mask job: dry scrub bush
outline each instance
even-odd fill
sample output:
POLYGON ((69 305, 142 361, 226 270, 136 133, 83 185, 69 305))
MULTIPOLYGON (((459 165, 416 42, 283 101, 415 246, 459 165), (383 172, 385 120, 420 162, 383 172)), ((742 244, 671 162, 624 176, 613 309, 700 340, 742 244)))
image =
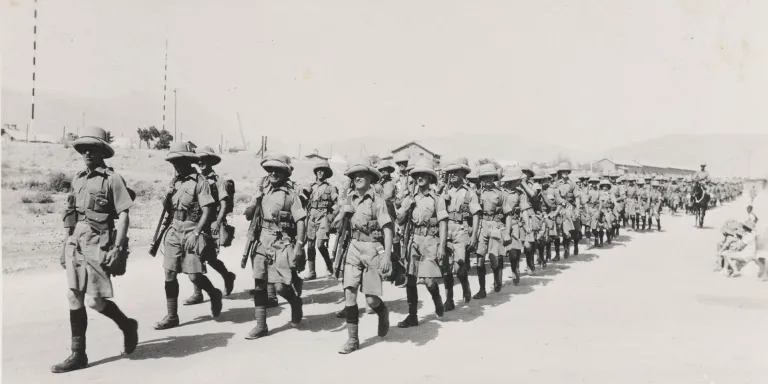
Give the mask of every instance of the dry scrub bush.
MULTIPOLYGON (((18 176, 6 177, 3 180, 2 187, 17 190, 27 190, 44 191, 58 193, 70 192, 71 184, 71 178, 60 172, 49 173, 45 181, 38 178, 26 178, 18 176)), ((23 175, 29 175, 25 171, 23 175)))
POLYGON ((21 197, 21 202, 25 204, 49 204, 55 202, 50 192, 43 191, 39 191, 33 194, 28 194, 21 197))
POLYGON ((48 177, 46 190, 53 192, 61 192, 59 193, 68 192, 71 188, 71 178, 65 174, 61 172, 53 172, 48 177))
POLYGON ((27 206, 27 210, 31 213, 37 215, 46 214, 50 214, 55 213, 55 209, 53 205, 49 204, 32 204, 27 206))

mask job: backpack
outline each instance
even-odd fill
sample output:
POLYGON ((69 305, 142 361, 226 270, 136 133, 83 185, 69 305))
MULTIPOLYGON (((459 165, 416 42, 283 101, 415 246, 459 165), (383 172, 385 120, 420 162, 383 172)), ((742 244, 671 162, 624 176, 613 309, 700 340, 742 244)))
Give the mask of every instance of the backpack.
POLYGON ((232 179, 228 179, 226 180, 225 181, 225 190, 228 196, 231 196, 232 200, 228 206, 228 208, 226 214, 232 213, 235 200, 235 183, 232 179))

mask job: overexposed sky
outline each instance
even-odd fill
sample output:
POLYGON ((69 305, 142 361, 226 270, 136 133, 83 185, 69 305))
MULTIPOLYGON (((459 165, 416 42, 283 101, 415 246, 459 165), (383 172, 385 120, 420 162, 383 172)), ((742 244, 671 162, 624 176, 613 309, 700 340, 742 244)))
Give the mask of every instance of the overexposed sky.
MULTIPOLYGON (((134 124, 161 124, 165 35, 169 36, 169 89, 179 88, 179 103, 201 109, 234 136, 237 125, 235 111, 239 110, 248 129, 280 138, 320 142, 349 136, 376 135, 407 135, 421 128, 421 135, 441 135, 459 132, 516 133, 542 141, 553 140, 572 148, 589 152, 672 133, 766 133, 768 117, 768 1, 704 0, 439 1, 435 0, 381 1, 285 1, 39 0, 37 92, 91 98, 142 97, 158 105, 134 124)), ((2 0, 2 87, 28 94, 31 86, 32 0, 2 0)), ((180 105, 179 125, 185 128, 185 137, 219 141, 208 126, 186 120, 180 105)), ((28 108, 5 112, 4 121, 28 119, 28 108)), ((125 117, 102 116, 90 123, 108 126, 125 117)), ((170 119, 173 93, 168 90, 170 119)))

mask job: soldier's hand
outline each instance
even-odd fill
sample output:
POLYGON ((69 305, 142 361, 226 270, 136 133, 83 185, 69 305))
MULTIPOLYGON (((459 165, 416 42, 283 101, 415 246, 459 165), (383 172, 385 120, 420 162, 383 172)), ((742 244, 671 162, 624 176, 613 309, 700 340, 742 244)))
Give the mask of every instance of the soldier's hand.
POLYGON ((197 237, 201 235, 200 234, 196 234, 193 232, 186 237, 184 244, 185 251, 188 253, 194 253, 196 252, 197 242, 197 237))
POLYGON ((299 258, 302 257, 303 251, 303 245, 297 244, 293 247, 291 254, 291 257, 289 257, 289 264, 290 268, 295 269, 299 263, 299 258))
POLYGON ((107 253, 103 262, 102 261, 102 265, 111 265, 118 256, 118 248, 116 247, 112 247, 107 253))
POLYGON ((382 257, 380 262, 381 272, 382 277, 386 278, 389 277, 392 271, 392 267, 391 256, 385 255, 385 257, 382 257))
POLYGON ((438 263, 442 264, 442 261, 445 255, 445 247, 442 246, 438 244, 437 251, 437 255, 438 263))
POLYGON ((478 241, 477 237, 474 237, 474 236, 470 238, 469 247, 472 249, 477 249, 478 241))
POLYGON ((222 226, 216 223, 213 223, 212 227, 211 228, 211 234, 214 236, 218 236, 220 232, 220 227, 222 226))
POLYGON ((62 250, 60 256, 60 264, 63 269, 66 269, 66 257, 65 255, 67 246, 66 245, 67 244, 65 241, 65 245, 62 247, 62 250))

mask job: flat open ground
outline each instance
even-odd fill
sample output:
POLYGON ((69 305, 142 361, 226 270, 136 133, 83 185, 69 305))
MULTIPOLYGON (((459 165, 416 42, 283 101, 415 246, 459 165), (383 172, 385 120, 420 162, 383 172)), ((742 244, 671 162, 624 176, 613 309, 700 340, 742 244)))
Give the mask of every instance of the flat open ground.
MULTIPOLYGON (((757 281, 754 265, 747 268, 742 278, 728 279, 712 272, 714 244, 720 236, 717 229, 726 218, 743 218, 745 197, 708 213, 705 229, 694 229, 691 216, 663 216, 664 232, 640 233, 623 230, 619 242, 608 248, 584 251, 580 256, 552 265, 537 276, 523 278, 520 287, 513 287, 506 272, 504 291, 459 307, 441 320, 435 318, 430 300, 422 305, 420 327, 404 330, 393 327, 406 313, 405 291, 385 285, 385 299, 392 310, 392 328, 385 340, 375 336, 376 318, 365 314, 360 321, 362 349, 346 357, 335 352, 346 339, 343 321, 333 316, 341 304, 339 285, 326 278, 305 284, 305 319, 297 329, 287 326, 291 310, 286 303, 268 313, 272 336, 252 342, 242 338, 253 325, 252 301, 245 290, 251 287, 250 273, 237 268, 242 243, 236 243, 221 256, 238 274, 235 291, 217 320, 210 318, 208 304, 180 308, 183 327, 159 332, 150 327, 165 314, 161 261, 145 255, 144 249, 135 249, 127 275, 115 280, 118 304, 140 323, 140 345, 131 357, 119 357, 123 338, 112 322, 89 310, 88 351, 91 368, 62 375, 49 374, 49 367, 69 355, 69 331, 65 273, 53 270, 3 276, 3 383, 145 383, 282 382, 343 383, 366 377, 366 382, 525 382, 548 383, 762 383, 766 381, 768 285, 757 281)), ((182 280, 182 299, 191 292, 191 284, 182 280)), ((763 205, 768 198, 762 193, 755 205, 763 205)), ((222 280, 214 273, 211 279, 221 288, 222 280)), ((420 286, 420 298, 430 297, 420 286)))

